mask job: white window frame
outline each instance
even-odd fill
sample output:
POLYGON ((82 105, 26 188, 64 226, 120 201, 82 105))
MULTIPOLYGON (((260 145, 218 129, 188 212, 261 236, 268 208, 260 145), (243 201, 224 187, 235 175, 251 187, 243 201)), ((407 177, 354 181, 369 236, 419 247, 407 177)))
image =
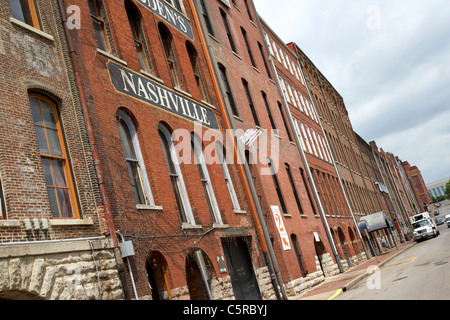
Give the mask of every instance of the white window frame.
POLYGON ((179 180, 180 190, 183 201, 186 217, 185 217, 188 224, 194 226, 196 225, 189 199, 180 166, 179 165, 179 160, 173 142, 172 136, 168 130, 164 125, 160 124, 159 123, 158 128, 163 134, 167 140, 170 151, 170 156, 174 165, 175 169, 177 175, 179 180))
POLYGON ((201 170, 205 180, 207 191, 209 195, 213 212, 210 213, 213 214, 217 224, 223 225, 223 220, 222 220, 220 212, 212 185, 209 173, 206 164, 203 153, 202 146, 197 135, 191 134, 191 139, 194 145, 194 150, 193 150, 197 166, 200 165, 201 170))
POLYGON ((116 115, 122 119, 128 127, 132 140, 133 147, 137 158, 141 173, 141 177, 144 190, 147 202, 146 206, 147 205, 152 206, 156 206, 151 190, 150 184, 148 178, 146 169, 141 150, 138 138, 136 129, 134 124, 130 117, 122 110, 117 110, 116 115))
POLYGON ((240 211, 242 210, 240 206, 238 198, 236 193, 235 190, 232 179, 229 172, 228 166, 226 162, 226 159, 223 153, 222 145, 218 142, 216 142, 216 150, 219 160, 224 176, 225 181, 232 203, 234 212, 235 211, 240 211))

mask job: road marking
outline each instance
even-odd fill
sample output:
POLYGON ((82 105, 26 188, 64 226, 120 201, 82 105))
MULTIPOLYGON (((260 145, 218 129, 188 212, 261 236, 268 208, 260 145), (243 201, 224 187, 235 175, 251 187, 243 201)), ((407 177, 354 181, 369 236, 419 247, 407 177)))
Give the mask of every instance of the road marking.
POLYGON ((332 300, 338 296, 343 293, 343 289, 339 289, 333 296, 328 299, 328 300, 332 300))

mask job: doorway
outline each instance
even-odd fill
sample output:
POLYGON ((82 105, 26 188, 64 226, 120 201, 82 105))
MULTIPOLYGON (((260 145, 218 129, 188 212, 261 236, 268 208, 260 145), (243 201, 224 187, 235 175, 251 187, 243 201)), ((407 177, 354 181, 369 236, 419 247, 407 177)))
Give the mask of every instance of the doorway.
POLYGON ((245 238, 241 238, 230 238, 222 239, 222 244, 226 260, 227 266, 231 279, 232 285, 236 300, 262 300, 261 294, 253 268, 249 251, 245 238))

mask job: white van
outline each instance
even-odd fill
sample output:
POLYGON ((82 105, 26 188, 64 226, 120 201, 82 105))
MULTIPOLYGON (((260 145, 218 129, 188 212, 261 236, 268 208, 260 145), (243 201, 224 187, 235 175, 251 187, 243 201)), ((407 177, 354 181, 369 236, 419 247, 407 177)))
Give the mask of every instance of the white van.
POLYGON ((450 228, 450 214, 445 216, 445 221, 447 224, 448 228, 450 228))

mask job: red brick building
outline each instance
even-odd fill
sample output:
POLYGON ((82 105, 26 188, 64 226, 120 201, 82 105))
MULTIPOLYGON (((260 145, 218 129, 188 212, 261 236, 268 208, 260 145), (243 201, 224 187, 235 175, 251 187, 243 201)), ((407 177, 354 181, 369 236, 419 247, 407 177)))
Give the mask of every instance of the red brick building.
POLYGON ((312 193, 316 193, 314 215, 316 219, 320 218, 325 227, 330 230, 326 240, 330 244, 332 251, 328 252, 341 264, 341 270, 358 263, 359 259, 366 259, 360 256, 362 249, 358 243, 359 239, 358 231, 347 202, 337 173, 333 163, 333 158, 326 138, 323 133, 321 122, 315 106, 310 96, 307 84, 298 58, 289 46, 283 43, 267 24, 263 23, 264 32, 274 66, 276 70, 277 78, 283 98, 283 102, 288 109, 293 122, 294 130, 298 137, 299 148, 298 153, 299 158, 303 160, 306 170, 303 174, 314 182, 311 186, 312 193))
POLYGON ((408 161, 404 161, 402 164, 408 176, 410 183, 415 194, 418 202, 420 206, 419 211, 426 210, 425 205, 431 204, 431 198, 429 193, 427 190, 426 185, 419 169, 417 166, 411 166, 408 161))
POLYGON ((273 291, 257 239, 252 215, 235 164, 222 161, 210 161, 209 155, 216 155, 215 160, 233 155, 233 150, 227 150, 225 139, 216 151, 216 143, 210 136, 226 136, 218 101, 201 43, 190 1, 95 1, 71 1, 80 8, 84 27, 71 32, 73 44, 76 51, 87 104, 91 114, 104 179, 119 239, 133 246, 130 255, 125 254, 124 258, 128 271, 128 296, 133 299, 198 299, 259 298, 273 291))
POLYGON ((295 56, 288 47, 284 45, 268 27, 261 26, 252 1, 199 1, 200 9, 210 51, 215 63, 216 72, 221 81, 222 94, 228 106, 236 128, 243 131, 258 130, 279 144, 279 154, 270 159, 271 163, 261 158, 255 159, 255 150, 251 147, 247 148, 246 154, 250 164, 253 178, 272 240, 277 262, 288 295, 298 294, 302 285, 308 287, 323 280, 322 275, 329 275, 339 273, 330 240, 335 241, 339 238, 340 226, 347 234, 350 224, 353 237, 349 235, 342 237, 342 243, 345 243, 345 250, 340 249, 341 259, 346 260, 346 249, 350 258, 359 254, 361 250, 357 242, 355 224, 352 219, 337 179, 335 170, 325 144, 320 125, 298 64, 282 65, 279 60, 272 64, 274 49, 267 49, 265 36, 269 33, 277 42, 277 50, 282 47, 283 54, 288 55, 291 62, 296 62, 295 56), (327 185, 321 185, 327 193, 325 197, 328 206, 333 208, 336 217, 331 237, 327 234, 327 226, 321 218, 314 194, 314 186, 309 183, 309 167, 304 164, 309 162, 313 165, 313 173, 320 172, 319 180, 326 179, 327 185), (289 119, 292 115, 315 129, 314 142, 315 153, 303 162, 289 119), (278 85, 278 74, 290 83, 299 95, 288 104, 278 85), (280 212, 288 237, 287 245, 279 234, 272 210, 275 205, 280 212), (268 175, 266 174, 268 165, 275 169, 268 175), (339 225, 344 219, 347 223, 339 225), (330 183, 334 187, 330 191, 330 183))
POLYGON ((110 232, 105 213, 105 207, 101 194, 87 128, 71 64, 59 7, 56 1, 11 1, 0 2, 0 109, 0 200, 1 204, 0 227, 0 278, 0 299, 123 299, 123 288, 119 277, 120 255, 114 248, 114 241, 105 235, 110 232))

